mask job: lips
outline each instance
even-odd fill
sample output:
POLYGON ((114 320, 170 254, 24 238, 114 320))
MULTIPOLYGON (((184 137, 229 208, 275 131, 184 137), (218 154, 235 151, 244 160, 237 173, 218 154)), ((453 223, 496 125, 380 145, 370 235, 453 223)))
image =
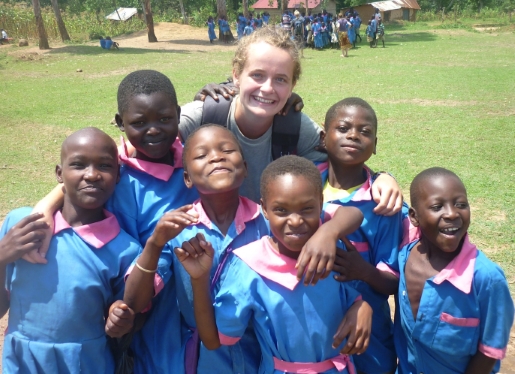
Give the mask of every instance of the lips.
POLYGON ((457 234, 460 230, 460 228, 456 227, 449 227, 447 228, 443 228, 439 229, 440 232, 444 234, 449 236, 453 236, 457 234))
POLYGON ((209 174, 209 175, 221 173, 227 173, 232 171, 232 170, 226 167, 215 167, 209 174))
POLYGON ((272 104, 276 101, 274 100, 267 99, 257 96, 253 96, 254 99, 259 102, 265 104, 272 104))
POLYGON ((93 192, 99 192, 103 190, 99 187, 91 185, 86 186, 79 189, 82 191, 95 193, 93 192))
POLYGON ((352 150, 361 151, 361 148, 356 146, 357 145, 349 144, 342 144, 341 147, 344 148, 352 150))

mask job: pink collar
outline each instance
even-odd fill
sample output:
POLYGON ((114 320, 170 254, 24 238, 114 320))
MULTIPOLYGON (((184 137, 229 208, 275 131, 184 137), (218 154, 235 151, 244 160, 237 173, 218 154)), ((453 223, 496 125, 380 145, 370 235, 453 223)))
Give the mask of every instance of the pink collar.
MULTIPOLYGON (((238 235, 244 230, 246 226, 245 223, 250 221, 258 217, 260 213, 260 209, 259 205, 252 201, 244 197, 240 196, 239 199, 239 203, 234 220, 236 231, 238 235)), ((193 203, 193 207, 189 212, 196 212, 199 216, 199 220, 198 222, 203 224, 210 229, 212 229, 212 222, 209 218, 203 207, 200 198, 193 203)))
POLYGON ((437 284, 441 284, 445 280, 449 281, 457 288, 466 294, 470 294, 473 278, 476 258, 478 250, 469 240, 468 234, 466 234, 461 251, 442 271, 434 277, 433 282, 437 284))
POLYGON ((130 142, 126 142, 122 136, 121 138, 121 145, 119 148, 119 158, 121 162, 133 168, 144 172, 156 178, 164 181, 168 181, 176 168, 182 168, 182 157, 183 147, 178 137, 171 146, 170 149, 174 155, 174 166, 146 161, 131 157, 128 152, 128 146, 130 142))
MULTIPOLYGON (((435 284, 440 284, 446 280, 453 284, 457 288, 465 294, 470 294, 477 254, 477 248, 474 244, 470 243, 468 233, 467 233, 464 240, 462 248, 459 254, 442 270, 432 279, 435 284)), ((410 223, 409 238, 404 238, 403 242, 408 240, 408 244, 420 240, 420 229, 414 227, 410 223)))
POLYGON ((70 228, 87 243, 98 249, 102 247, 116 237, 120 232, 120 227, 116 218, 114 215, 106 210, 103 211, 106 217, 104 220, 87 225, 75 227, 71 227, 64 219, 60 211, 57 211, 54 216, 54 235, 63 230, 70 228))
POLYGON ((292 291, 299 282, 297 278, 296 260, 278 253, 272 246, 269 241, 269 236, 264 236, 259 240, 248 245, 234 250, 233 253, 246 263, 249 267, 262 276, 279 284, 292 291))

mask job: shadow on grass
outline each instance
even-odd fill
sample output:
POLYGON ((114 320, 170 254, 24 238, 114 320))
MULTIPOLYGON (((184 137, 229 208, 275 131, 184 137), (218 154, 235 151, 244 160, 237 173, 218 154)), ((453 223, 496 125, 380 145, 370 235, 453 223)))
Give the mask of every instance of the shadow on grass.
POLYGON ((72 45, 68 46, 52 49, 48 52, 51 54, 62 54, 93 55, 113 54, 124 55, 138 55, 148 53, 153 53, 157 52, 162 53, 175 53, 190 54, 192 51, 184 50, 176 50, 154 49, 132 48, 121 48, 118 50, 107 50, 103 49, 99 46, 89 45, 72 45))

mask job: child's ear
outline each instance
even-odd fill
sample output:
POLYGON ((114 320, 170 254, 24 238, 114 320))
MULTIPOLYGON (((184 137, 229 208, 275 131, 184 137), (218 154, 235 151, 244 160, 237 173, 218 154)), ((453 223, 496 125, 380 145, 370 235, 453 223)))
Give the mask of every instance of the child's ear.
POLYGON ((124 126, 121 115, 117 113, 116 115, 115 113, 115 119, 117 126, 118 127, 120 131, 124 132, 124 126))
POLYGON ((263 214, 266 220, 267 219, 268 221, 268 215, 267 213, 265 201, 264 202, 263 198, 260 198, 260 203, 263 214))
POLYGON ((183 179, 184 177, 184 182, 188 189, 193 187, 193 184, 191 180, 188 172, 186 171, 188 170, 184 170, 183 179))
POLYGON ((62 176, 62 169, 61 165, 56 165, 56 169, 55 170, 57 182, 61 184, 63 183, 62 176))
POLYGON ((416 211, 413 207, 410 207, 409 210, 408 215, 409 213, 409 218, 411 223, 414 227, 418 227, 419 226, 419 222, 418 217, 416 211))
POLYGON ((375 141, 373 154, 376 155, 377 153, 376 148, 377 150, 377 144, 378 138, 376 137, 375 141))
POLYGON ((234 67, 232 72, 233 78, 233 82, 235 86, 239 88, 240 87, 239 76, 235 68, 234 67))
POLYGON ((180 123, 180 120, 181 108, 178 104, 176 108, 177 113, 178 123, 180 123))

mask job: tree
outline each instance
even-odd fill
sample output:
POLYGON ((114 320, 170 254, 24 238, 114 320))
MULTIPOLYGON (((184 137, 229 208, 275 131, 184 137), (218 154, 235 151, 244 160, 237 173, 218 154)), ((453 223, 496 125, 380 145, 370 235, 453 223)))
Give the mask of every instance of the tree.
POLYGON ((243 13, 246 18, 248 18, 249 15, 248 0, 243 0, 242 3, 243 13))
POLYGON ((281 11, 283 14, 287 11, 288 7, 289 0, 280 0, 281 2, 281 11))
POLYGON ((54 12, 61 38, 63 42, 68 40, 69 42, 70 38, 61 15, 60 8, 59 10, 58 0, 51 0, 52 7, 54 12))
POLYGON ((156 42, 158 41, 155 35, 154 28, 153 18, 151 9, 151 5, 150 0, 143 0, 143 9, 145 13, 145 17, 148 33, 148 41, 151 43, 156 42))
POLYGON ((33 8, 35 16, 37 27, 39 39, 39 49, 43 50, 48 49, 50 49, 48 41, 48 37, 45 29, 43 19, 41 13, 41 9, 39 0, 32 0, 33 8))
POLYGON ((217 7, 217 18, 219 19, 222 17, 227 17, 227 13, 226 2, 225 0, 218 0, 216 1, 217 7))

